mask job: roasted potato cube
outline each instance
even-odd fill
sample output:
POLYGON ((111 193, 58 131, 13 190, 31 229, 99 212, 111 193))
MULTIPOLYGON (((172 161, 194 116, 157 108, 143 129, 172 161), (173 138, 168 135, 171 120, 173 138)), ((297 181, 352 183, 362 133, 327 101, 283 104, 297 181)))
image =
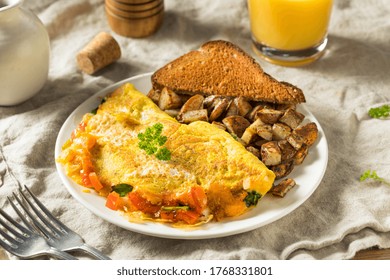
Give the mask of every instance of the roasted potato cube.
POLYGON ((250 124, 250 123, 248 120, 241 116, 236 115, 234 116, 225 117, 222 121, 223 123, 226 127, 229 132, 236 135, 237 137, 241 138, 241 137, 246 129, 250 124))
POLYGON ((318 130, 317 125, 313 122, 309 123, 308 123, 299 127, 294 130, 294 133, 300 136, 303 140, 306 145, 311 146, 316 140, 318 136, 318 130))
POLYGON ((287 140, 281 140, 277 142, 282 154, 282 162, 287 162, 292 160, 297 152, 291 145, 287 140))
POLYGON ((167 88, 163 88, 163 89, 161 92, 159 100, 158 105, 162 110, 172 109, 176 109, 181 107, 182 105, 182 100, 179 95, 172 91, 167 88))
POLYGON ((273 140, 282 140, 287 138, 291 133, 291 128, 287 125, 280 123, 275 123, 272 127, 273 140))
POLYGON ((273 166, 277 165, 281 163, 281 153, 280 149, 275 141, 271 141, 266 143, 261 146, 261 158, 263 162, 266 166, 273 166))
POLYGON ((273 166, 270 167, 270 168, 274 173, 276 177, 276 179, 279 179, 285 177, 290 174, 294 167, 293 162, 291 161, 289 162, 283 163, 273 166))
POLYGON ((243 97, 236 97, 233 102, 235 102, 237 107, 238 113, 238 115, 245 117, 252 109, 252 107, 248 101, 243 97))
POLYGON ((215 95, 210 95, 206 97, 205 96, 203 103, 204 107, 209 108, 207 107, 211 107, 214 103, 215 100, 220 98, 219 96, 215 95))
POLYGON ((179 122, 181 122, 187 124, 188 124, 195 121, 204 121, 208 122, 208 117, 207 110, 205 109, 202 109, 198 110, 188 111, 182 114, 179 114, 178 118, 179 122))
POLYGON ((253 129, 249 126, 244 132, 241 138, 246 144, 249 144, 255 141, 258 136, 256 130, 253 129))
POLYGON ((202 95, 198 94, 191 97, 185 102, 181 108, 180 113, 181 114, 183 114, 189 111, 201 110, 203 107, 204 98, 202 95))
POLYGON ((295 165, 299 165, 302 164, 302 163, 306 157, 308 153, 308 146, 306 145, 302 145, 302 146, 296 153, 294 157, 294 163, 295 165))
POLYGON ((223 123, 215 121, 214 122, 213 120, 212 125, 216 126, 216 127, 221 129, 225 131, 226 131, 226 127, 223 123))
POLYGON ((248 144, 253 142, 257 140, 258 136, 257 132, 257 128, 264 124, 263 123, 259 118, 258 120, 257 120, 251 124, 250 125, 244 132, 241 138, 244 141, 248 144))
POLYGON ((279 121, 289 126, 293 129, 297 128, 299 125, 303 120, 305 116, 302 114, 296 111, 296 110, 289 109, 280 117, 279 121))
POLYGON ((260 156, 260 150, 255 147, 251 146, 247 146, 246 149, 257 157, 259 158, 260 156))
POLYGON ((247 114, 247 118, 251 121, 253 122, 258 118, 257 116, 257 112, 265 107, 263 106, 265 105, 258 105, 254 107, 253 107, 251 111, 247 114))
POLYGON ((213 109, 210 114, 209 119, 211 121, 213 121, 219 118, 225 111, 228 107, 230 103, 230 100, 227 98, 222 98, 217 101, 216 101, 213 109))
POLYGON ((272 140, 273 133, 272 130, 272 126, 268 124, 264 124, 258 127, 257 128, 257 134, 262 138, 266 140, 272 140))
POLYGON ((291 190, 296 184, 296 183, 293 179, 289 178, 282 181, 271 189, 271 193, 276 196, 283 197, 287 194, 287 192, 291 190))
POLYGON ((179 114, 180 110, 178 109, 168 109, 163 111, 165 112, 172 117, 176 118, 179 114))
POLYGON ((159 102, 160 97, 161 93, 161 91, 156 90, 152 89, 148 92, 147 97, 149 97, 154 103, 158 104, 159 102))
POLYGON ((239 115, 238 106, 237 108, 237 103, 233 100, 232 100, 229 105, 226 111, 225 117, 233 116, 235 115, 239 115))
POLYGON ((294 132, 296 131, 293 131, 286 139, 294 148, 295 150, 299 150, 302 146, 304 143, 304 139, 299 135, 294 132))
POLYGON ((269 108, 263 108, 257 112, 257 117, 261 119, 264 123, 268 124, 272 124, 276 123, 283 114, 283 112, 281 111, 269 108))

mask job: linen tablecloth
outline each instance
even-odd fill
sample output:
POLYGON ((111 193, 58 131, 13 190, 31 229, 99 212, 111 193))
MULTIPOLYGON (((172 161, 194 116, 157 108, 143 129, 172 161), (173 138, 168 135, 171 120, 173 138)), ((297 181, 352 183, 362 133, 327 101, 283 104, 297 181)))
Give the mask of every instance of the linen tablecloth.
MULTIPOLYGON (((46 26, 51 39, 51 60, 48 80, 40 92, 25 103, 11 107, 0 107, 0 208, 12 211, 6 198, 16 187, 15 177, 21 182, 29 186, 48 208, 68 226, 82 235, 87 243, 100 249, 114 259, 349 259, 359 250, 374 246, 390 248, 390 186, 372 181, 359 182, 360 174, 367 169, 375 170, 382 177, 390 179, 390 120, 374 119, 367 114, 369 108, 390 103, 390 7, 387 0, 369 0, 363 1, 335 0, 329 32, 329 44, 326 54, 318 61, 305 67, 289 68, 269 64, 259 60, 264 70, 278 79, 288 81, 304 90, 309 110, 315 115, 323 128, 328 141, 329 161, 323 180, 312 196, 293 212, 270 224, 249 232, 227 237, 202 240, 177 240, 146 236, 120 228, 94 215, 70 195, 62 184, 55 167, 54 148, 57 135, 66 118, 79 104, 98 91, 116 82, 135 75, 153 71, 175 58, 210 40, 221 39, 235 43, 252 55, 248 14, 245 0, 201 0, 193 1, 165 0, 165 17, 161 29, 150 37, 139 39, 121 37, 110 30, 105 16, 103 0, 26 0, 24 6, 32 10, 46 26), (75 57, 79 50, 101 30, 113 35, 122 47, 121 59, 94 75, 87 75, 78 70, 75 57)), ((0 248, 0 258, 14 258, 6 253, 0 248)))

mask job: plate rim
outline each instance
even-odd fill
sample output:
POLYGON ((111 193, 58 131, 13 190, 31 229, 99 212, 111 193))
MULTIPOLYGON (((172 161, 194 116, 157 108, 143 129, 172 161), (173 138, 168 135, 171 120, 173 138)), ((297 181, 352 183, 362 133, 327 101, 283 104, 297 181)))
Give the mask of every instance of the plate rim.
MULTIPOLYGON (((204 239, 224 237, 246 232, 259 228, 272 223, 288 215, 304 203, 311 196, 321 183, 327 168, 329 151, 326 136, 320 124, 315 116, 310 112, 305 104, 300 104, 300 108, 308 113, 311 121, 317 124, 320 135, 320 140, 315 141, 318 149, 320 144, 325 148, 322 152, 322 168, 310 191, 306 193, 304 197, 283 209, 284 214, 275 215, 264 221, 243 227, 233 228, 226 231, 219 230, 215 231, 208 229, 197 229, 189 231, 181 229, 175 228, 169 225, 153 222, 146 222, 141 224, 129 222, 124 216, 119 214, 119 211, 114 211, 107 209, 109 211, 103 213, 80 196, 80 193, 75 189, 74 185, 86 190, 86 188, 75 183, 66 175, 61 164, 56 160, 59 156, 64 140, 63 136, 66 130, 68 130, 77 113, 84 107, 91 103, 98 103, 98 98, 103 97, 125 83, 137 81, 150 77, 154 73, 150 72, 137 75, 124 79, 106 87, 96 92, 77 106, 67 118, 61 127, 57 136, 55 146, 55 161, 57 173, 66 189, 72 196, 75 199, 95 215, 110 223, 127 230, 150 236, 174 239, 204 239), (168 232, 161 231, 157 232, 153 232, 147 227, 143 228, 143 224, 151 224, 153 230, 154 227, 165 229, 169 229, 168 232)), ((236 221, 236 219, 228 220, 214 223, 221 226, 236 221)), ((98 196, 91 191, 91 193, 83 193, 89 196, 93 195, 98 196)), ((265 196, 259 205, 264 204, 263 200, 268 200, 265 196)), ((255 219, 257 215, 248 219, 248 221, 255 219)), ((245 222, 246 218, 237 220, 245 222)), ((209 223, 204 227, 209 227, 209 223)), ((105 198, 99 197, 103 200, 105 198)))

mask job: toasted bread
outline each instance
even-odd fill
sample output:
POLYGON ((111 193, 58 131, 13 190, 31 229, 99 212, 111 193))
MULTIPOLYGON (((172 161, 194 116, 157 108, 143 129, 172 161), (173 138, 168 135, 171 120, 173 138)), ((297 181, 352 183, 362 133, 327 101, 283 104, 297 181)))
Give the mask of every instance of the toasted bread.
POLYGON ((237 46, 232 43, 220 40, 206 42, 197 50, 191 51, 164 66, 155 72, 152 76, 152 84, 154 90, 161 90, 166 87, 179 94, 184 94, 191 95, 200 94, 205 96, 212 95, 218 95, 238 97, 245 97, 252 100, 268 102, 280 104, 296 104, 305 102, 305 98, 302 90, 288 83, 278 81, 263 71, 260 65, 249 55, 237 46))

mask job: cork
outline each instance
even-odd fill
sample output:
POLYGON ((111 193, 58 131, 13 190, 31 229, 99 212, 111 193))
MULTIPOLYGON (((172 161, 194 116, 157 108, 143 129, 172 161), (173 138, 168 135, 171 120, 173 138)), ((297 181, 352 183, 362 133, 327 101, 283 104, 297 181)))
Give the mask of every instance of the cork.
POLYGON ((79 68, 84 72, 91 75, 103 68, 119 59, 121 56, 121 50, 119 45, 115 39, 109 34, 105 32, 101 32, 94 37, 77 55, 77 63, 79 68))

